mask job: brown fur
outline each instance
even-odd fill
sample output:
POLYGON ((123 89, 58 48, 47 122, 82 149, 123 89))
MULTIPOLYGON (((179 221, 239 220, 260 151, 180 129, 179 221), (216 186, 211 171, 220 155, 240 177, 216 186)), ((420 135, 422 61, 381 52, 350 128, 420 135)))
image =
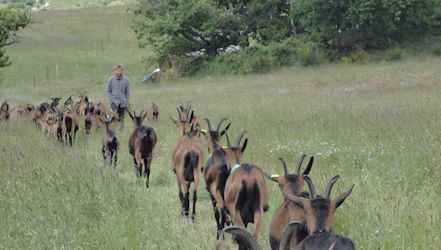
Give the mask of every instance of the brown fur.
POLYGON ((229 174, 230 168, 226 155, 226 151, 221 147, 220 142, 221 136, 223 136, 229 128, 230 124, 229 124, 222 130, 220 130, 221 125, 227 118, 223 118, 218 124, 216 128, 212 128, 210 121, 206 119, 208 127, 208 132, 207 134, 209 147, 209 151, 211 154, 204 168, 204 177, 207 191, 209 192, 212 203, 214 213, 217 226, 217 238, 219 239, 221 231, 228 222, 227 219, 227 211, 224 204, 224 191, 226 182, 229 174))
MULTIPOLYGON (((306 223, 305 215, 303 209, 285 198, 280 206, 273 215, 270 225, 270 243, 272 250, 278 250, 284 229, 288 224, 289 222, 294 220, 306 223)), ((308 166, 303 173, 300 173, 301 166, 306 155, 302 155, 297 167, 297 172, 292 174, 288 174, 288 169, 285 161, 281 159, 284 169, 284 175, 281 176, 272 174, 271 179, 278 184, 282 192, 292 195, 298 196, 302 193, 304 186, 304 177, 302 176, 308 175, 312 167, 313 161, 313 157, 309 160, 308 166)), ((298 240, 302 240, 308 233, 303 230, 296 232, 298 240)))
POLYGON ((146 186, 148 189, 149 185, 150 167, 153 155, 152 156, 153 150, 157 142, 157 137, 155 131, 150 127, 143 126, 142 124, 145 119, 147 115, 142 110, 138 117, 133 111, 133 115, 130 111, 129 114, 133 122, 135 127, 133 132, 129 140, 129 153, 133 156, 134 160, 135 166, 139 174, 138 176, 141 177, 143 170, 146 177, 146 186))
POLYGON ((10 106, 5 100, 0 106, 0 121, 5 120, 3 121, 9 120, 10 114, 10 106))
POLYGON ((27 117, 31 117, 32 113, 34 112, 35 108, 33 105, 29 104, 26 104, 22 105, 18 105, 15 107, 11 109, 11 116, 15 117, 16 118, 27 117))
POLYGON ((265 180, 265 176, 261 169, 254 165, 243 164, 232 172, 227 181, 225 191, 225 204, 235 225, 243 227, 247 227, 247 223, 253 223, 255 226, 255 230, 253 235, 257 240, 260 230, 262 217, 264 212, 268 209, 268 191, 265 180), (249 200, 240 201, 241 197, 240 193, 253 188, 253 187, 257 188, 255 195, 258 197, 244 197, 249 200), (245 218, 243 214, 247 213, 246 208, 239 209, 240 203, 251 204, 248 210, 253 213, 250 218, 245 218))
POLYGON ((114 132, 111 128, 110 126, 112 122, 112 117, 110 116, 106 116, 102 121, 105 125, 105 130, 102 141, 102 150, 103 160, 106 161, 108 160, 110 166, 112 163, 116 167, 118 156, 119 143, 117 138, 114 132))
POLYGON ((196 212, 195 210, 197 197, 197 192, 199 189, 200 180, 202 175, 203 161, 204 156, 202 148, 203 148, 203 142, 197 135, 198 132, 192 127, 188 133, 179 139, 174 148, 172 156, 172 167, 176 175, 179 192, 179 196, 182 204, 182 214, 187 216, 189 212, 189 189, 192 182, 194 183, 193 201, 192 218, 194 221, 196 212), (190 155, 197 156, 197 166, 188 166, 188 158, 190 155), (189 167, 193 168, 191 176, 187 176, 189 167))
POLYGON ((285 193, 286 198, 295 203, 305 211, 306 222, 308 227, 309 235, 298 244, 296 249, 314 250, 325 249, 346 249, 351 250, 355 249, 354 245, 351 240, 337 235, 332 232, 332 228, 334 221, 334 214, 336 210, 352 192, 354 185, 346 192, 338 196, 336 199, 332 200, 330 198, 332 187, 339 178, 339 176, 335 176, 329 181, 327 186, 323 195, 316 195, 315 188, 311 180, 306 175, 305 180, 308 185, 310 191, 311 197, 310 199, 295 196, 285 193))
POLYGON ((88 97, 86 96, 80 96, 80 100, 74 103, 73 108, 73 109, 77 114, 81 116, 85 116, 86 115, 86 111, 87 105, 89 102, 88 97))
POLYGON ((73 140, 75 140, 76 134, 79 128, 79 117, 76 113, 76 112, 68 110, 64 112, 63 125, 63 132, 65 143, 70 145, 71 147, 73 143, 73 140))
POLYGON ((152 102, 151 106, 148 108, 146 108, 146 112, 148 113, 148 120, 153 121, 158 121, 159 119, 159 107, 157 103, 152 102))

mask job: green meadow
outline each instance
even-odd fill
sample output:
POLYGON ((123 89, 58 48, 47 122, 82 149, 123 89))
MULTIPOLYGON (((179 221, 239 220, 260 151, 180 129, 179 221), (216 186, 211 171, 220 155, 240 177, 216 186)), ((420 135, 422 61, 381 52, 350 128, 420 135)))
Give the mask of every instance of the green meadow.
MULTIPOLYGON (((92 136, 86 138, 82 126, 73 147, 63 146, 53 138, 46 137, 27 119, 12 120, 0 124, 0 249, 214 249, 216 228, 210 200, 204 185, 200 188, 196 222, 181 217, 176 180, 171 168, 171 152, 179 133, 168 117, 176 115, 175 106, 182 102, 191 102, 197 116, 210 118, 214 123, 226 116, 232 123, 230 135, 234 137, 242 130, 248 130, 249 143, 243 161, 256 164, 270 174, 283 173, 278 157, 285 157, 294 171, 297 159, 303 153, 317 157, 311 176, 319 190, 323 190, 328 179, 337 174, 342 175, 333 192, 334 197, 355 184, 354 192, 336 212, 335 231, 352 239, 360 250, 389 250, 440 249, 441 242, 441 58, 424 55, 410 55, 397 62, 379 62, 361 65, 330 64, 314 67, 293 66, 266 74, 241 76, 237 75, 208 76, 144 85, 140 83, 144 72, 142 61, 146 51, 137 48, 136 38, 129 28, 131 18, 125 7, 103 9, 51 10, 33 14, 33 23, 20 34, 20 43, 8 48, 13 65, 0 70, 0 102, 6 99, 12 103, 40 103, 54 96, 66 97, 87 94, 94 101, 105 101, 106 82, 112 66, 118 63, 124 64, 131 82, 131 103, 136 111, 149 106, 152 100, 160 105, 160 122, 146 123, 157 131, 159 140, 154 152, 150 189, 137 182, 127 144, 133 126, 128 118, 124 130, 116 130, 121 146, 117 168, 104 166, 100 152, 103 131, 94 131, 92 136)), ((275 183, 267 182, 270 193, 270 209, 265 215, 259 243, 269 250, 268 233, 272 214, 282 201, 282 194, 275 183)))

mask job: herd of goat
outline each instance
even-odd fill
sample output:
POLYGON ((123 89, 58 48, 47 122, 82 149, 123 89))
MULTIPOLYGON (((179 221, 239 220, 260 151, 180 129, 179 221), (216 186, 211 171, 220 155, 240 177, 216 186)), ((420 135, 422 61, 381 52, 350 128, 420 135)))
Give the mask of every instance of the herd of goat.
MULTIPOLYGON (((302 155, 297 164, 295 171, 291 171, 285 159, 279 158, 283 169, 283 175, 269 175, 260 167, 254 164, 242 163, 242 157, 248 142, 245 131, 239 134, 232 144, 228 133, 231 123, 225 125, 227 118, 221 119, 214 127, 209 119, 205 119, 208 129, 202 129, 201 121, 189 104, 185 105, 179 104, 177 108, 177 118, 169 117, 177 128, 180 136, 173 149, 171 164, 177 180, 181 214, 186 217, 190 217, 190 191, 193 184, 191 215, 191 219, 195 220, 196 212, 197 195, 202 178, 211 198, 217 230, 217 239, 223 239, 225 233, 231 233, 240 250, 256 250, 261 248, 257 242, 263 215, 269 208, 269 196, 266 181, 270 180, 278 184, 284 197, 283 201, 275 211, 270 224, 269 241, 272 250, 280 249, 287 250, 293 249, 316 250, 338 250, 355 249, 354 243, 349 239, 336 234, 333 229, 335 211, 351 193, 354 186, 334 199, 330 198, 332 190, 339 177, 338 175, 330 179, 323 193, 318 194, 310 175, 314 162, 313 155, 302 172, 302 168, 306 155, 302 155), (251 235, 246 229, 249 224, 254 224, 254 231, 251 235), (208 159, 204 163, 204 149, 208 149, 208 159), (228 145, 221 145, 224 136, 228 145), (304 191, 305 182, 309 192, 304 191)), ((17 105, 12 108, 6 101, 0 105, 0 121, 7 121, 11 116, 20 117, 29 116, 34 124, 46 134, 53 137, 71 147, 82 124, 87 135, 94 129, 103 128, 102 156, 105 161, 116 166, 118 151, 120 147, 115 131, 115 126, 123 127, 125 108, 118 106, 114 112, 101 103, 92 103, 87 96, 80 96, 76 102, 71 96, 60 105, 61 98, 52 98, 50 102, 45 102, 38 105, 17 105)), ((153 122, 159 120, 159 106, 153 102, 151 106, 137 114, 133 111, 127 111, 134 124, 134 129, 129 140, 129 151, 133 159, 137 177, 146 179, 145 185, 148 189, 153 151, 157 142, 157 135, 154 129, 142 124, 146 118, 153 122)), ((224 250, 225 244, 221 243, 215 248, 224 250)))

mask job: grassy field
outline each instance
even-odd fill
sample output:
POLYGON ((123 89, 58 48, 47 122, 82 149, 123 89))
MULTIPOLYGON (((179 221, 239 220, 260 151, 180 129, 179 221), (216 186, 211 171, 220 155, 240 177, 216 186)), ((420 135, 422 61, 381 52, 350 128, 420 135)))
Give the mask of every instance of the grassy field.
MULTIPOLYGON (((337 212, 335 231, 353 239, 360 250, 395 249, 438 249, 441 244, 441 129, 441 58, 429 57, 406 58, 399 62, 362 65, 328 65, 308 68, 294 67, 263 75, 208 77, 146 86, 139 83, 143 73, 141 61, 143 52, 137 49, 134 35, 128 30, 128 14, 122 9, 91 9, 70 11, 48 11, 34 15, 34 23, 21 34, 22 42, 8 49, 14 65, 1 70, 0 101, 7 99, 13 103, 42 102, 53 96, 65 96, 86 93, 95 100, 104 100, 105 83, 113 64, 125 63, 132 85, 132 104, 138 110, 155 100, 161 107, 160 122, 151 124, 157 131, 159 138, 152 167, 151 189, 146 190, 144 185, 137 184, 126 145, 132 127, 128 120, 126 128, 116 132, 122 144, 118 168, 105 167, 99 154, 101 131, 88 138, 80 131, 78 142, 71 148, 62 146, 52 138, 46 138, 27 121, 11 121, 0 125, 0 249, 213 249, 215 245, 215 225, 207 192, 202 188, 199 196, 197 222, 193 224, 180 216, 175 178, 170 166, 171 149, 179 135, 167 117, 174 114, 176 103, 191 101, 198 115, 216 120, 227 116, 232 122, 232 136, 242 129, 247 129, 250 142, 244 161, 255 163, 270 173, 282 173, 277 157, 286 157, 292 165, 302 152, 318 158, 311 175, 320 190, 330 177, 339 173, 343 178, 336 186, 334 195, 356 184, 353 194, 337 212)), ((265 214, 260 243, 268 249, 268 229, 271 216, 283 198, 276 184, 268 183, 271 193, 270 211, 265 214)))

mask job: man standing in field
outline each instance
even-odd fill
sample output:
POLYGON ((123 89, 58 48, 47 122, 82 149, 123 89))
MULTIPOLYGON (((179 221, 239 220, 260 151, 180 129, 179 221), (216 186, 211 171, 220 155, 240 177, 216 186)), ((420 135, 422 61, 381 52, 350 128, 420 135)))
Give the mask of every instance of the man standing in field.
POLYGON ((109 101, 111 108, 114 112, 118 113, 121 122, 123 122, 125 113, 128 107, 128 102, 130 94, 129 86, 129 82, 128 78, 124 74, 124 68, 120 63, 113 68, 113 76, 109 78, 108 82, 107 93, 109 101))

